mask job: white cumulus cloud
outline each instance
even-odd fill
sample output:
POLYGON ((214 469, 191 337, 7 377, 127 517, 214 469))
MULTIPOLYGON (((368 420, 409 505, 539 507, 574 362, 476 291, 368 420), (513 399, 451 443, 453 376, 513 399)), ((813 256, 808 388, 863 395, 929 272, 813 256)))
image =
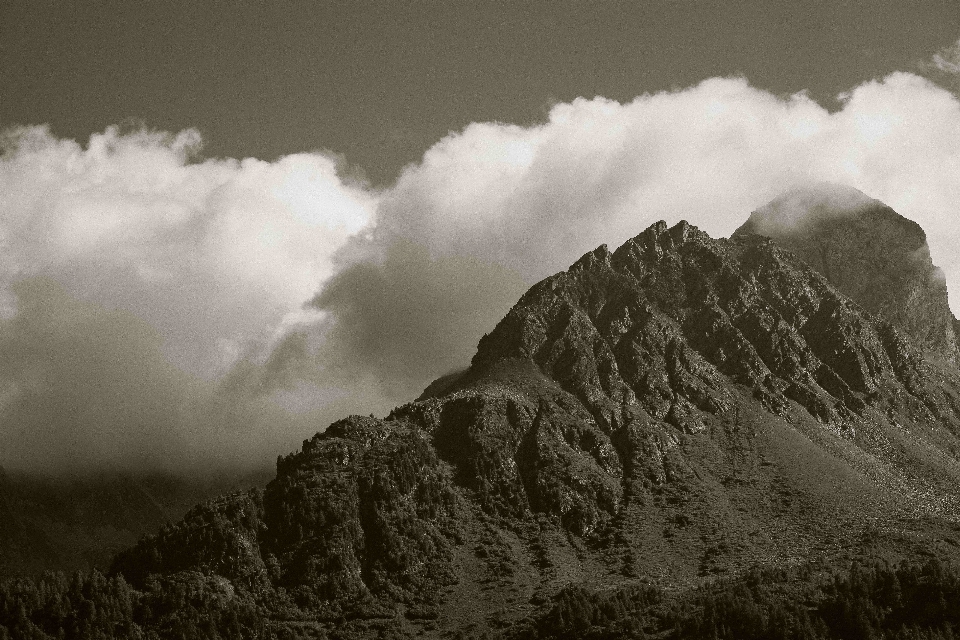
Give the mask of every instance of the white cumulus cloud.
POLYGON ((715 236, 727 236, 756 209, 785 191, 812 182, 844 183, 882 200, 926 229, 933 261, 944 269, 956 311, 960 304, 960 102, 956 95, 913 73, 895 73, 850 89, 833 112, 804 94, 776 96, 739 78, 714 78, 685 89, 641 96, 624 104, 598 97, 557 104, 543 123, 524 127, 500 123, 475 123, 440 140, 381 193, 341 178, 335 158, 324 154, 293 155, 270 163, 252 159, 191 161, 197 134, 122 133, 110 128, 84 146, 36 128, 8 132, 0 171, 0 439, 16 443, 0 449, 0 465, 43 459, 121 462, 132 457, 159 463, 181 452, 243 460, 267 451, 274 456, 346 412, 379 413, 415 396, 433 378, 468 364, 480 336, 492 328, 528 286, 566 266, 601 243, 617 246, 659 219, 690 221, 715 236))
POLYGON ((479 122, 443 139, 426 152, 421 162, 407 168, 379 204, 376 232, 344 253, 347 264, 320 292, 314 306, 325 311, 323 360, 341 360, 381 381, 390 397, 399 401, 414 395, 434 377, 467 364, 482 333, 490 330, 527 286, 561 269, 601 243, 617 246, 660 218, 672 223, 684 218, 715 236, 728 236, 755 209, 785 191, 807 183, 829 181, 848 184, 886 202, 927 229, 934 261, 946 270, 955 309, 960 308, 960 223, 960 104, 956 96, 917 75, 897 72, 880 81, 870 81, 844 94, 840 110, 831 112, 803 93, 781 97, 751 86, 743 78, 716 78, 682 90, 641 96, 624 105, 601 97, 554 105, 546 122, 529 127, 479 122))
POLYGON ((218 380, 303 310, 303 304, 332 272, 334 251, 371 222, 377 197, 362 186, 347 183, 338 175, 336 158, 322 153, 291 155, 270 163, 254 159, 191 161, 200 145, 198 133, 121 132, 115 127, 93 136, 86 145, 56 138, 44 127, 12 128, 3 134, 0 172, 0 386, 6 389, 0 413, 0 465, 65 467, 73 462, 126 465, 128 457, 152 465, 177 465, 182 456, 170 455, 175 442, 181 455, 230 458, 249 453, 251 439, 272 437, 222 424, 224 433, 211 436, 218 419, 196 407, 207 404, 218 380))

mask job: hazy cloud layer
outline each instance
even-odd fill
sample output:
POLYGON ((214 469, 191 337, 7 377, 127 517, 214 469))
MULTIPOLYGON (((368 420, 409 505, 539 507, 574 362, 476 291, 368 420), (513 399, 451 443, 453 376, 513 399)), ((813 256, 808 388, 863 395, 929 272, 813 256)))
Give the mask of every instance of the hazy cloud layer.
POLYGON ((363 187, 347 184, 337 175, 337 160, 322 154, 293 155, 270 163, 251 159, 190 162, 200 142, 194 131, 174 135, 141 131, 121 134, 115 127, 93 137, 86 146, 53 137, 45 128, 7 130, 0 159, 0 438, 0 465, 63 468, 73 465, 172 466, 216 459, 226 464, 263 452, 263 442, 289 441, 260 425, 263 397, 250 393, 243 400, 256 406, 238 408, 238 399, 221 402, 220 379, 297 320, 302 304, 333 271, 332 254, 373 219, 374 199, 363 187))
POLYGON ((752 87, 743 79, 713 79, 684 90, 640 97, 625 105, 600 98, 556 105, 543 125, 525 128, 494 123, 475 124, 428 149, 421 163, 408 168, 379 204, 377 230, 366 240, 353 244, 342 254, 349 263, 318 295, 314 306, 332 314, 334 328, 326 334, 324 350, 371 373, 397 401, 413 396, 436 376, 466 364, 478 338, 504 314, 526 286, 558 270, 603 242, 615 247, 660 218, 672 223, 685 218, 715 236, 727 236, 754 210, 788 189, 811 182, 830 181, 854 185, 922 224, 929 234, 933 258, 946 272, 960 309, 960 263, 955 248, 960 240, 960 104, 956 96, 916 75, 900 73, 858 87, 842 97, 842 107, 833 114, 803 94, 780 97, 752 87))
POLYGON ((832 113, 803 94, 776 97, 739 79, 711 79, 691 88, 638 98, 625 105, 600 98, 556 105, 543 124, 527 127, 479 122, 438 142, 387 191, 374 194, 337 176, 335 159, 319 154, 291 156, 272 163, 249 160, 188 161, 197 136, 107 132, 83 148, 37 129, 14 132, 0 166, 0 280, 6 319, 0 323, 0 437, 17 441, 14 455, 0 448, 0 465, 42 459, 122 462, 132 458, 161 463, 179 450, 203 461, 218 451, 233 461, 282 452, 331 420, 349 412, 380 413, 416 395, 432 378, 467 365, 480 336, 491 329, 528 285, 566 266, 601 243, 617 246, 659 219, 686 219, 716 236, 728 235, 756 208, 798 184, 827 181, 851 184, 920 223, 928 232, 933 260, 943 268, 960 309, 960 225, 960 102, 955 95, 916 75, 900 73, 853 88, 832 113))

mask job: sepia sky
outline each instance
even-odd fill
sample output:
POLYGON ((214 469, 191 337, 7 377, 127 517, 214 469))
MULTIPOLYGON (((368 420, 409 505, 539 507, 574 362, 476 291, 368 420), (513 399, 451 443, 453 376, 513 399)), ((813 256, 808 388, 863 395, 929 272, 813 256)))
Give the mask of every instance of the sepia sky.
POLYGON ((755 209, 793 187, 826 181, 853 186, 922 224, 933 260, 944 270, 954 311, 960 310, 960 7, 954 0, 919 2, 310 2, 56 2, 0 1, 0 467, 48 472, 246 468, 268 462, 348 413, 379 414, 414 398, 432 379, 468 365, 477 344, 528 287, 603 243, 615 247, 656 221, 686 219, 714 236, 727 236, 755 209))
POLYGON ((835 96, 862 82, 898 70, 909 71, 933 52, 954 42, 960 31, 960 5, 954 0, 808 0, 653 0, 535 1, 452 0, 223 2, 204 0, 89 1, 5 0, 0 7, 0 125, 49 123, 56 135, 81 140, 113 123, 140 122, 169 132, 196 127, 204 136, 207 155, 269 159, 296 152, 326 149, 344 155, 377 185, 392 181, 403 164, 418 160, 425 150, 447 133, 482 120, 526 125, 543 120, 551 104, 597 95, 624 102, 644 93, 688 86, 713 76, 743 75, 754 85, 779 95, 805 90, 828 108, 836 108, 835 96))

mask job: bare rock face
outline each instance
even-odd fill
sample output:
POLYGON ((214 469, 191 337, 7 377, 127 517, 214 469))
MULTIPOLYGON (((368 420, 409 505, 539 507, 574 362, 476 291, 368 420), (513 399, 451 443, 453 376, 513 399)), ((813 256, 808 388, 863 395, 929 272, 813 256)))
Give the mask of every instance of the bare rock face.
MULTIPOLYGON (((688 584, 759 561, 790 562, 855 555, 876 548, 903 550, 960 523, 960 372, 952 364, 927 357, 921 347, 948 349, 950 333, 920 332, 919 314, 906 304, 894 314, 873 314, 841 289, 852 286, 865 301, 888 293, 882 286, 840 268, 839 247, 849 246, 866 260, 908 254, 923 246, 923 233, 903 236, 914 227, 880 207, 874 215, 892 227, 873 239, 894 243, 889 250, 858 245, 845 217, 836 233, 825 263, 812 267, 777 242, 743 230, 730 240, 712 238, 692 225, 657 223, 613 252, 602 246, 529 290, 498 325, 481 340, 469 370, 448 378, 383 419, 354 417, 335 423, 278 462, 277 477, 261 492, 239 495, 197 509, 184 520, 119 557, 114 568, 139 585, 151 575, 196 570, 225 577, 278 617, 306 616, 341 630, 348 620, 359 636, 377 634, 376 620, 391 619, 390 628, 441 635, 495 616, 506 624, 525 615, 522 604, 573 583, 608 584, 639 579, 668 585, 688 584)), ((918 258, 916 269, 901 284, 940 311, 936 287, 919 285, 930 263, 918 258)), ((865 273, 893 278, 898 268, 881 266, 865 273)))
POLYGON ((959 356, 955 330, 956 320, 949 308, 946 284, 941 270, 932 263, 923 229, 881 202, 870 198, 856 189, 839 185, 822 184, 787 193, 752 213, 748 221, 734 233, 734 237, 755 234, 771 237, 780 245, 790 250, 826 278, 834 287, 869 311, 885 317, 931 352, 956 363, 959 356))
POLYGON ((904 410, 911 397, 943 419, 955 418, 945 393, 925 376, 922 356, 889 321, 872 316, 832 287, 827 280, 766 238, 743 235, 731 241, 713 239, 684 221, 670 229, 660 222, 611 253, 604 246, 585 256, 565 273, 545 280, 527 293, 495 330, 480 342, 474 369, 510 358, 534 361, 541 371, 578 399, 605 432, 630 421, 637 413, 691 433, 704 431, 703 415, 720 415, 732 405, 731 381, 744 386, 772 413, 784 413, 794 400, 819 420, 842 429, 855 424, 872 405, 904 410))

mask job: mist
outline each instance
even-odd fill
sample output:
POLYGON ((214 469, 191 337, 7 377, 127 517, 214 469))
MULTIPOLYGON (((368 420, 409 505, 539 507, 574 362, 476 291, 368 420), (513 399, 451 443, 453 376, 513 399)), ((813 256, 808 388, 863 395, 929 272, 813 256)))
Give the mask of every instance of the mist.
POLYGON ((544 123, 529 128, 483 122, 451 135, 427 151, 421 163, 408 167, 378 205, 376 230, 340 252, 344 264, 311 303, 334 327, 325 337, 325 353, 371 373, 394 403, 409 400, 440 375, 467 365, 478 341, 530 285, 566 267, 601 243, 616 247, 661 218, 672 224, 684 218, 716 237, 728 236, 756 209, 786 192, 817 184, 826 202, 849 209, 849 189, 823 190, 826 183, 849 185, 885 202, 926 228, 932 256, 952 285, 954 310, 960 308, 960 268, 954 248, 960 239, 960 103, 956 95, 916 75, 899 73, 860 86, 841 97, 841 109, 831 112, 802 93, 783 98, 753 87, 743 78, 712 79, 684 90, 641 96, 626 105, 600 98, 555 105, 544 123))
POLYGON ((272 161, 198 158, 203 145, 198 134, 108 130, 84 144, 58 139, 42 127, 7 131, 0 174, 0 466, 33 469, 151 468, 181 470, 207 466, 244 466, 272 459, 347 413, 380 414, 417 396, 432 379, 468 365, 480 337, 491 330, 525 289, 603 243, 616 247, 657 220, 687 220, 715 236, 727 236, 757 208, 788 190, 825 181, 853 186, 921 224, 951 290, 960 292, 960 264, 953 248, 960 242, 960 100, 950 91, 916 74, 899 73, 852 88, 832 112, 803 93, 780 97, 752 86, 744 78, 715 78, 681 90, 640 96, 625 105, 602 97, 555 104, 543 122, 528 126, 477 122, 438 141, 382 191, 349 177, 357 173, 331 152, 304 153, 272 161))
POLYGON ((266 361, 277 339, 303 315, 302 304, 334 270, 333 253, 373 220, 375 194, 340 176, 341 161, 330 153, 299 154, 272 161, 218 159, 196 161, 202 143, 197 132, 170 133, 110 128, 84 145, 56 138, 42 126, 5 131, 0 173, 0 465, 9 469, 76 471, 86 469, 178 470, 258 464, 290 446, 289 429, 310 412, 270 400, 269 393, 256 388, 238 399, 223 382, 242 363, 266 361))

